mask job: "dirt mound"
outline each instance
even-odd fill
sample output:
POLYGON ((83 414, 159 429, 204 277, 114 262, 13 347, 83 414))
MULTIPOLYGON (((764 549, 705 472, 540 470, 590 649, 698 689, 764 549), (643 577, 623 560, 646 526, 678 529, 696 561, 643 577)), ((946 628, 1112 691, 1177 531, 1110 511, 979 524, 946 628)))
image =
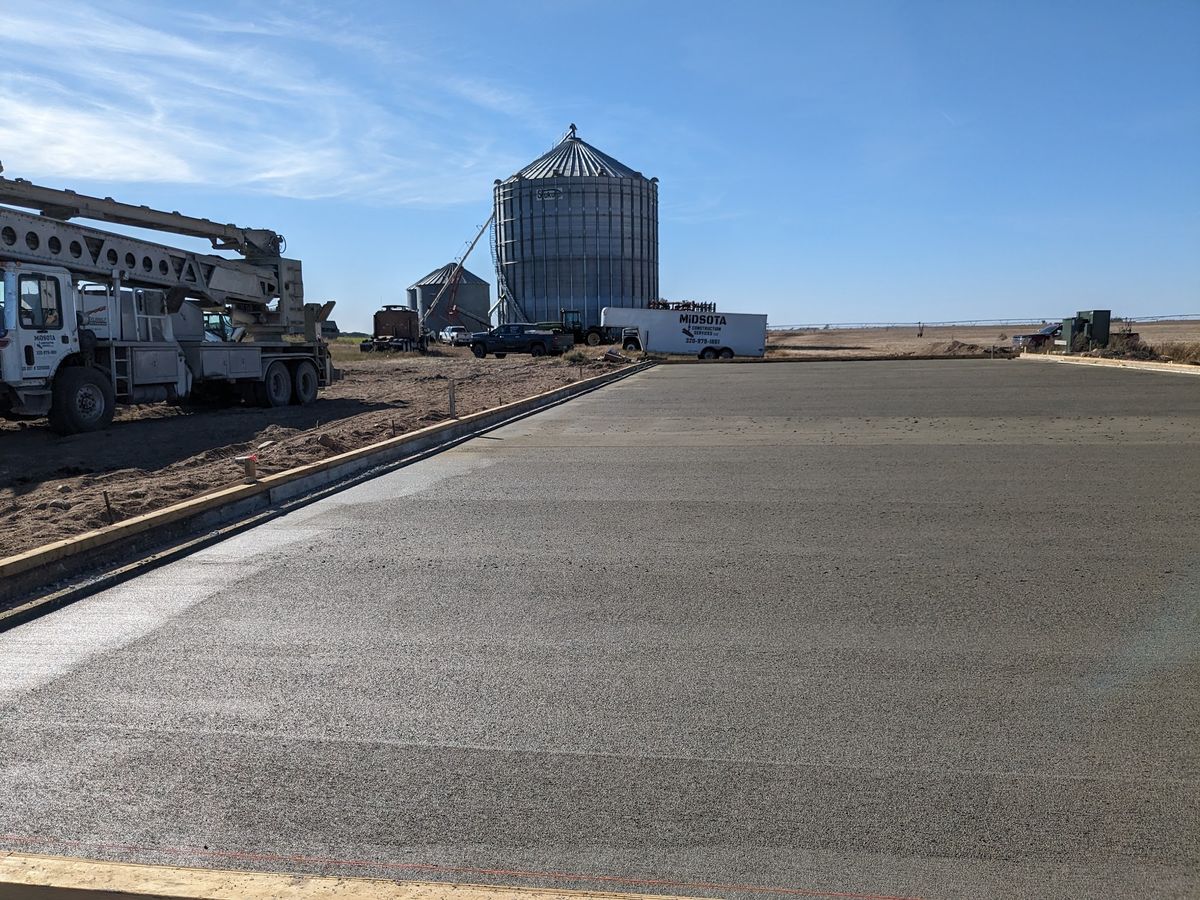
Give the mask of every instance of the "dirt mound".
POLYGON ((972 343, 968 343, 954 340, 933 343, 926 352, 930 355, 941 356, 976 356, 989 352, 989 348, 972 343))

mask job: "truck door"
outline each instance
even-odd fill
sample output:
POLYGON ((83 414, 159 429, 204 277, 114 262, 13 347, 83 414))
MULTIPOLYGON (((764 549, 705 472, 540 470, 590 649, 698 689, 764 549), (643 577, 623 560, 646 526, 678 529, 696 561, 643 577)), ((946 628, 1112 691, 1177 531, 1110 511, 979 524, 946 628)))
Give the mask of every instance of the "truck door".
POLYGON ((58 360, 75 349, 75 327, 72 304, 64 304, 63 287, 58 276, 40 273, 21 273, 17 280, 17 341, 23 381, 50 377, 57 367, 58 360), (64 319, 69 311, 72 317, 69 328, 64 319))
POLYGON ((505 351, 518 351, 523 349, 522 344, 524 340, 524 330, 522 326, 514 324, 503 325, 502 341, 505 351))

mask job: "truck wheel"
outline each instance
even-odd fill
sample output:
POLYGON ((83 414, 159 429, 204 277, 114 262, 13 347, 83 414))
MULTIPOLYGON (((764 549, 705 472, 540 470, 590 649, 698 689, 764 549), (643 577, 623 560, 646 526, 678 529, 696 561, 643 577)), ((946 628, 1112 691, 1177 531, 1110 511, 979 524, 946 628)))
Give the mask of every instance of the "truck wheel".
POLYGON ((623 345, 623 349, 628 352, 634 352, 641 349, 637 341, 629 340, 623 345))
POLYGON ((110 381, 100 372, 90 367, 71 366, 60 370, 54 380, 49 422, 52 429, 61 434, 73 434, 98 430, 108 426, 112 421, 115 410, 115 394, 110 381))
POLYGON ((545 355, 546 349, 544 345, 539 343, 531 344, 530 351, 531 356, 538 357, 545 355))
POLYGON ((588 346, 595 347, 601 343, 601 335, 595 331, 589 331, 586 336, 586 342, 588 346))
POLYGON ((475 357, 480 358, 486 357, 486 346, 480 343, 477 343, 472 345, 471 349, 475 357))
POLYGON ((296 365, 293 374, 293 388, 292 403, 299 405, 307 405, 315 401, 318 393, 319 381, 317 370, 314 364, 307 360, 303 360, 296 365))
POLYGON ((734 354, 732 350, 728 348, 723 348, 719 353, 719 357, 726 360, 734 358, 734 354))
POLYGON ((285 363, 280 360, 276 360, 269 365, 262 382, 257 385, 257 392, 258 405, 269 408, 286 406, 291 401, 292 393, 292 378, 285 363))
POLYGON ((705 347, 699 355, 700 359, 709 360, 717 358, 717 353, 715 349, 711 347, 705 347))

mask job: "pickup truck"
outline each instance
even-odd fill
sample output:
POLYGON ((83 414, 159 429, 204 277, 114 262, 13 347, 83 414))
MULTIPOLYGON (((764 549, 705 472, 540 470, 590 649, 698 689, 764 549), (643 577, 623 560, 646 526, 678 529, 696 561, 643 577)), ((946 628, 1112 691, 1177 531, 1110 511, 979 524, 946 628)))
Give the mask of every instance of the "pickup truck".
POLYGON ((508 323, 487 331, 472 333, 470 342, 471 350, 477 358, 484 358, 490 353, 502 359, 509 353, 527 353, 536 356, 560 354, 574 345, 570 334, 555 332, 530 323, 508 323))
POLYGON ((449 344, 453 346, 461 346, 469 343, 471 335, 464 326, 458 325, 450 325, 445 328, 439 333, 438 338, 442 343, 449 344))
POLYGON ((1046 325, 1036 332, 1027 334, 1015 334, 1012 338, 1012 346, 1016 349, 1026 349, 1037 350, 1053 344, 1056 338, 1060 338, 1062 331, 1062 322, 1054 322, 1046 325))

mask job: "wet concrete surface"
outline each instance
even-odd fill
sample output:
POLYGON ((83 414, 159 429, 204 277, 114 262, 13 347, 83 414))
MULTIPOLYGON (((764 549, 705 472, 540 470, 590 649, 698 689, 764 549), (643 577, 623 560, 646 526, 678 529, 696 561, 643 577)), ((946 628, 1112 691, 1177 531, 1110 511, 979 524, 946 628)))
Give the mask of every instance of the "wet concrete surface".
POLYGON ((1200 383, 1165 376, 986 361, 660 367, 341 494, 0 636, 0 849, 179 864, 737 897, 792 895, 967 897, 1194 896, 1200 885, 1200 383))

